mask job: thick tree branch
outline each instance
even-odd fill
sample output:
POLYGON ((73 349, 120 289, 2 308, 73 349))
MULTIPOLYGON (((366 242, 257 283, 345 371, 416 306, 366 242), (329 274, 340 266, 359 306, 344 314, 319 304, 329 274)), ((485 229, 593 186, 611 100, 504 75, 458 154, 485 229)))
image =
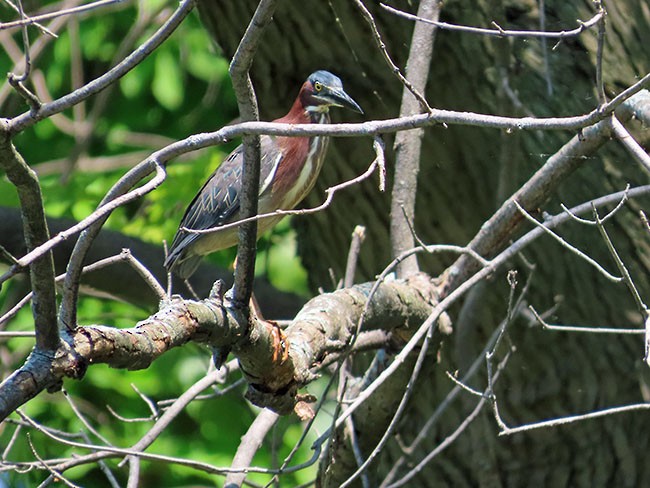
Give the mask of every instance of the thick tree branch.
MULTIPOLYGON (((612 133, 612 126, 610 120, 606 119, 584 129, 561 148, 513 195, 503 203, 499 210, 484 224, 468 246, 484 257, 492 256, 506 245, 518 228, 524 218, 515 205, 515 200, 526 210, 534 212, 553 194, 558 186, 574 171, 583 164, 586 156, 592 154, 608 141, 612 133)), ((466 256, 461 256, 454 264, 445 271, 447 279, 443 296, 452 291, 476 271, 477 267, 476 262, 466 256)), ((641 99, 645 99, 649 96, 647 90, 637 95, 619 110, 621 119, 628 120, 641 99)))
MULTIPOLYGON (((281 413, 289 413, 295 404, 297 389, 315 378, 314 371, 327 356, 345 348, 365 307, 372 284, 365 284, 314 298, 308 303, 284 333, 272 322, 242 320, 230 302, 223 303, 217 296, 200 302, 179 300, 168 304, 158 312, 131 329, 119 329, 101 326, 78 327, 71 336, 66 335, 54 358, 33 352, 24 365, 0 385, 0 419, 4 418, 18 407, 44 389, 57 387, 64 377, 81 378, 90 364, 103 363, 115 368, 142 369, 166 351, 192 341, 218 347, 231 346, 250 384, 249 397, 281 413)), ((397 281, 381 285, 369 304, 364 323, 366 329, 390 330, 423 321, 430 311, 434 289, 433 283, 420 274, 408 281, 397 281)))
POLYGON ((191 340, 203 343, 221 339, 212 337, 220 332, 227 337, 232 333, 242 333, 236 321, 227 313, 218 300, 210 299, 201 302, 183 301, 173 303, 131 329, 122 329, 100 326, 78 327, 72 335, 66 335, 54 358, 46 357, 36 351, 32 353, 24 365, 5 380, 0 386, 0 420, 4 418, 22 404, 43 390, 58 386, 64 377, 81 378, 90 364, 103 363, 115 368, 140 369, 148 367, 152 361, 169 349, 182 345, 191 340))
MULTIPOLYGON (((421 147, 423 132, 421 128, 417 130, 399 132, 395 139, 395 170, 394 183, 391 201, 391 238, 392 256, 396 257, 406 250, 415 247, 415 239, 411 230, 411 224, 414 220, 421 147)), ((425 23, 415 23, 406 69, 406 76, 417 92, 424 93, 429 73, 435 35, 435 26, 425 23)), ((421 112, 421 104, 406 86, 403 91, 400 112, 400 118, 421 112)), ((422 0, 418 8, 418 17, 437 21, 440 13, 440 2, 436 0, 422 0)), ((398 265, 397 273, 400 278, 419 272, 417 257, 413 256, 398 265)))
MULTIPOLYGON (((26 247, 30 251, 48 241, 50 237, 46 221, 40 184, 36 175, 25 162, 12 143, 8 132, 4 131, 0 136, 0 166, 6 173, 8 178, 16 188, 20 200, 23 230, 26 247)), ((47 252, 29 265, 30 277, 34 294, 32 302, 32 307, 35 323, 37 349, 43 353, 55 351, 59 346, 59 337, 57 329, 53 258, 51 252, 47 252)))

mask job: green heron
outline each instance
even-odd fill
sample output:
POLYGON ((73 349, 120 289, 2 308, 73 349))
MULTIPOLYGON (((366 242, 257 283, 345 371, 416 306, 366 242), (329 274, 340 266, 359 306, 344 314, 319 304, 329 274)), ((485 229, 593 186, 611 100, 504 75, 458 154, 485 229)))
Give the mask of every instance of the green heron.
MULTIPOLYGON (((199 265, 202 256, 236 245, 239 239, 236 226, 219 231, 219 227, 241 220, 239 195, 242 185, 243 146, 238 146, 213 173, 187 208, 170 248, 164 266, 183 279, 189 278, 199 265), (198 234, 189 232, 185 229, 202 230, 215 228, 214 232, 198 234)), ((258 205, 259 214, 271 213, 279 209, 288 210, 297 206, 313 187, 322 166, 328 143, 328 137, 288 137, 263 135, 260 139, 261 147, 261 160, 258 205)), ((363 114, 360 107, 343 89, 341 81, 337 76, 323 70, 312 73, 304 83, 288 114, 274 121, 288 124, 329 123, 329 107, 346 107, 363 114)), ((276 224, 283 217, 279 215, 258 220, 258 236, 276 224)))

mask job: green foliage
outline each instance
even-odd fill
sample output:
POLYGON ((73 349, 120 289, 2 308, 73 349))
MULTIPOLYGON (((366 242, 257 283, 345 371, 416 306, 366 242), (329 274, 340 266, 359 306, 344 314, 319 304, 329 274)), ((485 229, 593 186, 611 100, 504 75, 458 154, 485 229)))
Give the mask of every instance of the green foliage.
MULTIPOLYGON (((213 53, 212 42, 196 17, 192 16, 149 58, 110 88, 109 101, 95 122, 83 157, 91 162, 83 171, 75 168, 79 161, 70 159, 79 141, 68 129, 76 116, 71 110, 64 114, 68 122, 52 119, 42 121, 15 139, 16 147, 40 177, 47 215, 81 220, 91 213, 114 183, 130 168, 134 153, 149 153, 163 145, 165 137, 171 142, 199 132, 215 130, 237 117, 236 103, 228 76, 228 61, 213 53), (108 168, 101 167, 101 158, 116 157, 108 168)), ((131 385, 155 401, 178 396, 204 374, 210 360, 207 350, 191 344, 166 354, 144 371, 121 371, 94 364, 81 381, 65 381, 65 387, 77 406, 99 432, 117 446, 130 447, 152 426, 152 422, 127 423, 116 420, 106 408, 107 404, 125 418, 148 417, 150 412, 131 385)), ((51 97, 59 97, 72 90, 73 47, 80 47, 84 83, 103 74, 119 60, 115 56, 137 22, 136 6, 121 5, 115 11, 103 10, 80 21, 77 29, 63 29, 34 61, 33 71, 41 73, 51 97)), ((240 439, 253 417, 252 407, 243 399, 242 391, 233 391, 227 396, 193 403, 150 448, 154 452, 228 466, 240 439)), ((157 190, 138 201, 115 211, 106 227, 158 244, 172 237, 185 208, 203 182, 235 146, 236 141, 223 148, 214 148, 191 155, 191 159, 169 163, 167 181, 157 190)), ((263 239, 257 273, 268 275, 277 288, 307 293, 305 274, 295 255, 295 235, 286 221, 271 236, 263 239)), ((78 313, 80 323, 130 328, 147 315, 141 309, 108 299, 81 297, 78 313)), ((61 393, 43 393, 25 406, 25 412, 45 425, 72 433, 84 428, 61 393)), ((223 479, 173 465, 143 462, 141 486, 219 485, 223 479)), ((0 374, 7 375, 22 363, 33 345, 32 338, 0 339, 0 350, 13 362, 1 364, 0 374)), ((74 453, 84 455, 86 450, 63 446, 36 432, 31 438, 40 456, 64 457, 74 453)), ((69 470, 66 475, 86 486, 108 486, 97 465, 69 470)), ((0 477, 0 486, 37 486, 46 476, 42 472, 0 477)), ((0 288, 0 312, 24 294, 26 289, 14 280, 0 288)), ((283 420, 281 430, 286 432, 277 449, 285 456, 299 436, 300 428, 294 421, 283 420)), ((19 97, 13 95, 0 101, 0 117, 11 117, 28 109, 19 97)), ((0 180, 0 205, 18 206, 15 188, 2 176, 0 180)), ((6 325, 9 330, 34 330, 28 306, 6 325)), ((35 458, 23 434, 11 450, 10 459, 29 460, 35 458)), ((156 17, 164 6, 169 12, 169 2, 138 2, 156 17)), ((0 446, 7 445, 15 429, 10 423, 0 427, 0 446)), ((232 264, 234 249, 208 258, 224 266, 232 264)), ((0 72, 9 72, 14 68, 7 54, 0 50, 0 72)), ((83 104, 84 120, 89 120, 99 96, 83 104)), ((309 475, 299 474, 285 478, 289 486, 307 481, 309 475)), ((121 484, 127 484, 115 460, 107 460, 108 466, 116 472, 121 484)), ((155 29, 148 26, 127 53, 145 40, 155 29)), ((270 451, 263 451, 256 463, 272 466, 270 451)), ((13 37, 20 46, 20 33, 16 31, 13 37)), ((38 31, 30 29, 34 39, 38 31)))

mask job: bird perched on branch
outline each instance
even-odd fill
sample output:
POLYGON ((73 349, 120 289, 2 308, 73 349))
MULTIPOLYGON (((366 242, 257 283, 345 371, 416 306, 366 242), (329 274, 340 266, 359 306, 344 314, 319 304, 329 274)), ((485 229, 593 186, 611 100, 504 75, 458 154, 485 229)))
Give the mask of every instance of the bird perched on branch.
MULTIPOLYGON (((164 266, 183 279, 189 278, 199 265, 202 256, 236 245, 238 241, 238 227, 218 228, 242 219, 240 208, 240 194, 242 187, 243 146, 239 145, 213 173, 187 208, 170 248, 164 266), (203 230, 215 228, 214 232, 200 234, 189 232, 184 229, 203 230)), ((258 214, 270 213, 279 209, 290 210, 297 206, 313 187, 322 166, 329 138, 323 136, 307 137, 264 136, 260 137, 261 149, 261 158, 258 207, 258 214)), ((312 73, 304 83, 289 112, 273 122, 293 124, 329 123, 329 107, 345 107, 363 114, 360 107, 343 89, 341 81, 337 76, 323 70, 312 73)), ((279 215, 258 220, 258 236, 275 225, 283 217, 279 215)))

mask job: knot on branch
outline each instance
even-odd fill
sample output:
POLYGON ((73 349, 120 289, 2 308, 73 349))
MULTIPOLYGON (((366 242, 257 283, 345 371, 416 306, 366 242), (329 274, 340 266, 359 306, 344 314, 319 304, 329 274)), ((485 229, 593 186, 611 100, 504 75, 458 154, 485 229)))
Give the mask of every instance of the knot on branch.
POLYGON ((57 391, 62 387, 62 378, 66 377, 74 379, 82 379, 86 372, 88 367, 88 362, 75 348, 71 338, 63 338, 58 348, 51 359, 51 365, 50 369, 52 378, 55 379, 56 386, 51 386, 47 388, 49 392, 57 391))

